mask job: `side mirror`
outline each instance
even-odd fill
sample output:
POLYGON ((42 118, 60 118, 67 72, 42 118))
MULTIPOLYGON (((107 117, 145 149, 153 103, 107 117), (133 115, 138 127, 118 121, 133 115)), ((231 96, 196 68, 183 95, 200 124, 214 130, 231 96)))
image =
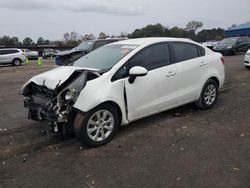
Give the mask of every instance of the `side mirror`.
POLYGON ((128 80, 130 84, 134 83, 134 82, 137 76, 138 77, 146 76, 148 72, 146 68, 139 66, 134 66, 136 67, 132 67, 129 72, 129 80, 128 80))

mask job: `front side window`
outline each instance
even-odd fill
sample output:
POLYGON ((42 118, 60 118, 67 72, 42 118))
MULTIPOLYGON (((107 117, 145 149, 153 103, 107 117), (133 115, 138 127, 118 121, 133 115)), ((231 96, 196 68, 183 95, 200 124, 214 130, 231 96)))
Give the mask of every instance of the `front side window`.
POLYGON ((162 43, 164 44, 159 44, 151 46, 142 51, 137 54, 129 61, 130 67, 139 66, 141 66, 147 69, 148 71, 165 66, 170 64, 170 57, 168 44, 162 43))
POLYGON ((112 81, 118 80, 129 76, 129 69, 135 66, 141 66, 145 68, 149 71, 155 69, 169 65, 171 63, 170 58, 170 56, 168 44, 164 43, 160 44, 159 44, 148 47, 144 49, 135 55, 118 70, 115 74, 112 79, 112 81))
POLYGON ((221 42, 221 44, 235 44, 237 40, 237 38, 225 38, 227 39, 223 39, 221 42))
POLYGON ((180 62, 192 59, 199 57, 199 54, 197 46, 189 43, 173 43, 173 47, 175 54, 176 62, 180 62))
POLYGON ((239 43, 243 43, 243 42, 242 38, 238 38, 240 39, 236 42, 239 43))
POLYGON ((81 67, 92 69, 103 70, 109 69, 111 68, 123 58, 136 48, 137 48, 137 45, 116 44, 115 44, 110 44, 97 49, 77 60, 71 65, 81 67))

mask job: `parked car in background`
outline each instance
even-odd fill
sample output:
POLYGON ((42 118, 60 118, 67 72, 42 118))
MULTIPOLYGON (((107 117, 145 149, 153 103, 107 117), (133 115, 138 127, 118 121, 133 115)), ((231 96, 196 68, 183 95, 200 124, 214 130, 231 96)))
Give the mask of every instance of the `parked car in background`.
POLYGON ((118 39, 114 38, 115 39, 102 39, 87 41, 82 42, 80 45, 68 51, 64 51, 57 54, 56 57, 55 63, 58 65, 67 65, 73 62, 90 52, 102 46, 121 40, 122 39, 118 39))
POLYGON ((8 48, 6 49, 0 49, 0 64, 11 64, 15 66, 19 66, 23 64, 21 63, 24 62, 26 58, 26 57, 21 49, 12 48, 8 48))
POLYGON ((52 58, 54 58, 56 55, 58 51, 57 51, 53 49, 44 49, 43 52, 43 59, 52 58))
POLYGON ((212 41, 207 41, 201 44, 203 45, 212 50, 213 50, 214 46, 218 45, 220 42, 221 41, 211 40, 212 41))
POLYGON ((30 59, 37 59, 38 57, 38 52, 36 51, 32 51, 28 49, 22 49, 22 51, 23 51, 25 56, 30 59))
POLYGON ((247 69, 250 69, 250 48, 246 53, 245 57, 244 64, 247 69))
POLYGON ((219 44, 215 46, 213 50, 217 52, 219 52, 225 54, 233 54, 233 55, 237 53, 238 52, 246 52, 250 47, 250 38, 248 37, 232 37, 230 38, 226 38, 222 40, 219 44))
POLYGON ((142 38, 138 39, 125 40, 106 45, 93 51, 74 62, 69 66, 62 66, 36 76, 30 79, 23 87, 21 92, 24 97, 24 106, 29 109, 29 118, 38 121, 47 122, 51 129, 55 132, 72 128, 80 141, 85 145, 91 147, 96 147, 107 143, 113 138, 120 125, 125 125, 136 120, 170 109, 189 103, 195 102, 198 107, 202 109, 208 109, 213 107, 216 102, 219 90, 222 86, 224 82, 224 59, 221 54, 214 52, 198 43, 194 42, 189 39, 171 38, 142 38))

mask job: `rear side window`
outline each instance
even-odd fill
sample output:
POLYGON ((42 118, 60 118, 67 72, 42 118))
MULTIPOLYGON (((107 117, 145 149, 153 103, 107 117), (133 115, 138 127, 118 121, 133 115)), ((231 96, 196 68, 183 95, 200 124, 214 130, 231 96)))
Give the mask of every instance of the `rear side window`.
POLYGON ((20 51, 16 50, 1 50, 0 54, 3 55, 12 54, 17 53, 20 51))
POLYGON ((168 44, 162 43, 164 44, 159 44, 151 46, 140 52, 136 55, 129 61, 130 67, 137 66, 141 66, 145 68, 150 71, 151 70, 165 66, 170 64, 170 57, 168 44))
POLYGON ((198 51, 199 49, 200 56, 205 56, 205 49, 202 47, 198 46, 198 51))
MULTIPOLYGON (((179 43, 173 43, 173 47, 175 54, 176 62, 180 62, 196 58, 200 56, 199 53, 199 50, 197 46, 189 43, 181 43, 177 42, 179 43)), ((200 53, 205 53, 205 51, 201 52, 200 53)))

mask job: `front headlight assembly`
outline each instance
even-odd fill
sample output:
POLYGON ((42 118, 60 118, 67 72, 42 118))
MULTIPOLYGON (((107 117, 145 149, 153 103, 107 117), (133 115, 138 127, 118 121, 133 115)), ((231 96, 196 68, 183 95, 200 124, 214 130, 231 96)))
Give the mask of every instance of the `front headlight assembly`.
POLYGON ((72 89, 68 89, 68 91, 66 93, 65 98, 67 101, 72 100, 73 102, 77 102, 75 101, 77 100, 80 93, 81 92, 75 89, 71 88, 72 89))
POLYGON ((80 76, 71 83, 67 88, 65 96, 65 100, 70 101, 68 100, 73 100, 71 101, 76 102, 81 91, 85 86, 86 84, 86 80, 87 76, 86 72, 83 72, 80 76))

